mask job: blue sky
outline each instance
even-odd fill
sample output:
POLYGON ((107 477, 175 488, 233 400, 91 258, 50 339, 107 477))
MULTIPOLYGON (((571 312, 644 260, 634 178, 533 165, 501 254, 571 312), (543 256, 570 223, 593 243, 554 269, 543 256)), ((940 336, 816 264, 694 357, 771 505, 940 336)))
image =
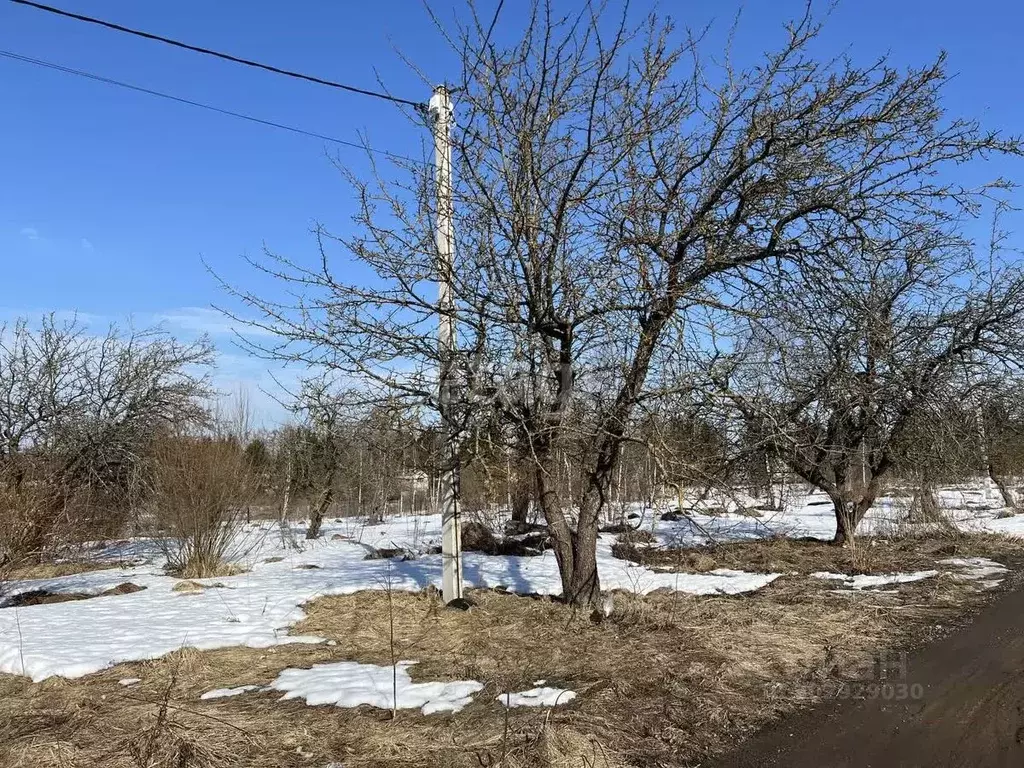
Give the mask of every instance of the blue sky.
MULTIPOLYGON (((225 299, 202 265, 203 259, 231 281, 272 290, 241 263, 241 255, 258 253, 263 244, 301 260, 315 254, 310 228, 317 219, 337 231, 345 230, 351 208, 348 192, 326 154, 335 151, 358 170, 365 164, 359 152, 18 62, 0 58, 0 263, 0 313, 5 317, 49 311, 77 311, 101 321, 132 318, 142 326, 159 320, 184 337, 208 330, 225 352, 219 383, 269 384, 262 362, 249 360, 231 345, 226 324, 209 307, 225 299)), ((457 62, 433 31, 419 0, 215 0, 51 0, 61 7, 243 56, 375 89, 378 75, 397 96, 427 99, 430 86, 400 60, 400 50, 434 82, 456 73, 457 62)), ((0 48, 348 140, 365 134, 373 146, 419 157, 426 135, 390 104, 276 76, 0 2, 0 48)), ((1024 7, 1012 0, 845 0, 834 13, 817 48, 825 55, 845 51, 863 63, 889 52, 896 64, 921 64, 944 49, 957 76, 946 97, 949 114, 977 117, 987 126, 1019 133, 1024 119, 1022 92, 1024 7)), ((792 0, 747 0, 736 45, 738 58, 747 61, 780 37, 781 24, 804 6, 792 0)), ((720 40, 739 5, 729 0, 662 0, 659 9, 696 28, 717 19, 710 41, 720 40)), ((511 38, 527 4, 521 0, 506 0, 496 36, 511 38)), ((1014 160, 984 171, 1024 178, 1024 165, 1014 160)), ((257 397, 265 419, 273 420, 280 412, 267 398, 257 397)), ((448 19, 462 6, 458 0, 433 4, 448 19)), ((498 0, 477 0, 482 14, 489 14, 498 0)), ((649 7, 646 0, 633 0, 636 9, 649 7)))

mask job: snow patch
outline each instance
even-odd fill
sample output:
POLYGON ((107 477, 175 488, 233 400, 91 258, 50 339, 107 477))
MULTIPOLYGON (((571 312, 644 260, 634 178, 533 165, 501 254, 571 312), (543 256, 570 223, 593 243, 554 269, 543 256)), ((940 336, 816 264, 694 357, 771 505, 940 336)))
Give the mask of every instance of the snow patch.
POLYGON ((997 562, 984 557, 973 557, 971 558, 951 558, 938 561, 941 565, 947 565, 962 569, 960 573, 954 575, 958 578, 968 580, 983 579, 991 576, 1004 574, 1008 572, 1008 568, 997 562))
POLYGON ((140 678, 132 677, 130 678, 123 678, 118 681, 119 685, 126 686, 131 686, 137 684, 142 680, 140 678))
POLYGON ((936 569, 916 572, 868 575, 863 574, 853 575, 825 572, 816 572, 809 575, 814 578, 841 581, 846 588, 857 590, 894 585, 895 584, 918 581, 937 576, 939 573, 936 569))
POLYGON ((253 685, 244 685, 233 688, 226 688, 216 689, 203 693, 199 698, 203 700, 238 696, 250 692, 264 690, 263 686, 253 685))
POLYGON ((574 691, 552 687, 537 687, 521 692, 507 693, 499 695, 496 700, 510 708, 525 706, 538 706, 551 707, 566 704, 578 696, 574 691))
POLYGON ((426 715, 438 712, 458 712, 471 702, 471 695, 484 687, 480 682, 472 681, 413 683, 407 671, 416 661, 401 661, 395 667, 351 662, 341 662, 315 665, 309 669, 286 668, 269 687, 286 693, 281 699, 303 698, 311 706, 330 704, 338 707, 349 708, 365 705, 388 710, 396 707, 400 709, 418 708, 426 715))
MULTIPOLYGON (((656 590, 664 589, 698 595, 710 595, 717 594, 732 595, 755 591, 767 586, 782 574, 762 574, 729 569, 718 569, 703 573, 654 572, 642 567, 631 564, 626 570, 627 586, 609 586, 605 588, 612 589, 619 588, 639 594, 647 594, 656 590)), ((606 585, 602 572, 602 586, 606 585)))
POLYGON ((997 562, 984 557, 972 557, 970 558, 951 558, 938 561, 941 565, 947 565, 960 569, 959 572, 953 574, 953 578, 963 581, 975 581, 981 589, 991 589, 1000 585, 1009 569, 997 562), (1001 578, 991 578, 997 576, 1001 578))

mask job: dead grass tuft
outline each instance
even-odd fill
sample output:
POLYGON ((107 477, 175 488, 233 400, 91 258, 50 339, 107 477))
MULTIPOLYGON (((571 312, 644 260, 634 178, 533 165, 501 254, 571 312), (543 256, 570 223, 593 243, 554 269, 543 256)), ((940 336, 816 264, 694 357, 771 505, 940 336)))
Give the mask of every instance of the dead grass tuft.
POLYGON ((173 592, 189 594, 195 594, 200 593, 208 589, 225 588, 223 583, 217 582, 209 584, 205 584, 192 580, 187 579, 177 582, 172 588, 173 592))
POLYGON ((170 566, 166 569, 168 574, 186 580, 203 579, 238 575, 246 572, 246 568, 239 564, 218 559, 197 558, 192 560, 183 567, 170 566))

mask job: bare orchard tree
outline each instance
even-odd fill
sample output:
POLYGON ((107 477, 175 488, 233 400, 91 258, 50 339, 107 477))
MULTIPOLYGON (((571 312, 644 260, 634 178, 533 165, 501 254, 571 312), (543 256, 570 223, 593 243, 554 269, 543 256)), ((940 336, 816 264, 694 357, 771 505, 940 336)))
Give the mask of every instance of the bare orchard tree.
MULTIPOLYGON (((957 427, 942 412, 948 405, 969 399, 982 382, 993 382, 1024 361, 1024 275, 1019 268, 976 265, 966 244, 932 232, 925 243, 908 236, 892 242, 856 244, 836 251, 837 269, 844 270, 841 281, 812 270, 778 277, 766 317, 748 320, 745 338, 730 352, 715 378, 720 388, 744 418, 749 428, 798 475, 827 494, 833 503, 837 525, 834 543, 851 543, 859 523, 877 499, 884 478, 916 449, 906 438, 942 443, 957 427)), ((946 410, 955 421, 958 413, 946 410)))
MULTIPOLYGON (((210 390, 206 372, 213 359, 210 342, 181 343, 159 330, 121 332, 113 326, 103 335, 94 335, 76 320, 62 322, 49 315, 36 328, 25 319, 0 328, 0 484, 7 515, 23 546, 35 551, 46 549, 64 533, 88 531, 95 535, 114 534, 136 508, 148 484, 149 455, 153 440, 159 433, 204 421, 210 390)), ((6 544, 0 542, 0 559, 12 554, 6 544)))
POLYGON ((1020 379, 1006 379, 990 383, 989 387, 979 387, 974 399, 978 406, 973 408, 975 423, 974 434, 978 436, 981 470, 997 488, 1007 515, 1014 514, 1020 511, 1020 500, 1013 486, 1015 476, 1019 484, 1024 468, 1024 394, 1020 379))
POLYGON ((341 435, 341 426, 346 417, 346 405, 342 397, 334 393, 325 379, 305 380, 291 410, 302 419, 306 428, 300 433, 304 439, 300 449, 305 460, 305 468, 310 490, 309 511, 310 522, 306 532, 306 540, 319 538, 323 519, 334 500, 342 456, 341 435))
MULTIPOLYGON (((933 525, 954 523, 943 509, 937 494, 940 484, 959 484, 977 478, 980 449, 975 419, 977 410, 963 400, 965 393, 954 388, 934 398, 910 418, 893 445, 892 452, 897 458, 891 471, 892 477, 887 488, 909 491, 911 500, 907 522, 933 525)), ((857 470, 863 475, 866 471, 862 458, 862 467, 857 470)))
MULTIPOLYGON (((940 177, 941 168, 992 152, 1018 152, 1019 146, 968 121, 945 119, 940 99, 946 79, 943 60, 901 72, 881 60, 862 68, 844 59, 819 62, 810 49, 819 28, 809 14, 787 27, 783 43, 751 67, 739 70, 664 19, 652 16, 637 26, 609 22, 614 6, 585 3, 578 15, 557 16, 550 2, 537 0, 528 7, 518 43, 481 45, 487 29, 475 21, 444 35, 464 63, 456 92, 454 314, 462 360, 459 401, 467 422, 488 407, 515 428, 533 466, 567 601, 579 607, 599 601, 596 543, 600 518, 638 404, 693 385, 653 374, 695 341, 686 331, 688 314, 711 301, 724 308, 743 303, 745 281, 821 259, 835 244, 908 221, 924 227, 956 215, 972 202, 972 194, 940 177), (580 487, 571 511, 552 480, 561 472, 565 445, 588 445, 575 468, 580 487)), ((366 179, 347 174, 361 207, 348 236, 333 237, 319 229, 320 258, 313 264, 271 253, 254 264, 280 280, 289 300, 237 289, 233 293, 260 316, 252 325, 276 334, 278 345, 253 343, 256 351, 361 377, 367 391, 436 408, 437 344, 435 199, 430 168, 411 163, 366 179), (353 263, 366 278, 350 279, 353 263)))
POLYGON ((377 403, 373 407, 361 409, 348 424, 348 449, 345 456, 346 470, 342 478, 350 497, 354 494, 359 501, 359 513, 366 515, 368 525, 383 523, 391 502, 400 499, 405 456, 413 447, 420 432, 420 426, 415 419, 386 403, 377 403))
POLYGON ((51 441, 59 423, 77 418, 85 406, 88 387, 81 377, 81 361, 89 352, 89 341, 82 326, 73 320, 66 323, 58 322, 53 315, 43 318, 38 330, 32 328, 27 319, 19 319, 12 324, 0 326, 0 437, 3 460, 9 465, 24 449, 51 441))
POLYGON ((694 500, 705 500, 716 490, 721 497, 737 487, 736 478, 729 461, 729 448, 725 431, 710 420, 714 412, 703 402, 694 402, 692 398, 666 398, 659 412, 649 413, 636 431, 636 440, 642 444, 643 453, 662 479, 656 490, 670 489, 674 494, 678 514, 685 514, 692 510, 694 500))

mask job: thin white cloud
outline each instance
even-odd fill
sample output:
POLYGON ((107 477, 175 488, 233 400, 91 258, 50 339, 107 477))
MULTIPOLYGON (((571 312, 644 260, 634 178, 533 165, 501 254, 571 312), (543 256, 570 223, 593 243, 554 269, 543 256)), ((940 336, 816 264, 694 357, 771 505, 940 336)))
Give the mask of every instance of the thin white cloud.
POLYGON ((218 355, 213 376, 213 385, 219 394, 218 401, 224 407, 229 407, 232 399, 240 389, 248 393, 256 425, 263 427, 272 427, 288 422, 292 417, 282 403, 291 399, 291 394, 298 391, 303 369, 293 366, 284 366, 241 354, 222 352, 218 355))
POLYGON ((42 322, 44 317, 52 316, 59 323, 65 323, 76 322, 80 325, 92 328, 102 328, 110 323, 110 319, 102 315, 89 313, 72 309, 29 309, 6 306, 0 306, 0 322, 13 322, 17 320, 25 320, 33 327, 38 327, 42 322))
POLYGON ((128 318, 86 313, 70 309, 46 310, 0 306, 0 327, 24 318, 32 328, 38 328, 44 316, 52 314, 59 323, 77 321, 89 334, 104 334, 109 323, 116 322, 124 333, 131 326, 141 329, 161 322, 167 331, 180 338, 208 334, 214 341, 216 352, 214 369, 210 372, 219 403, 227 403, 240 387, 249 393, 256 426, 269 428, 288 422, 292 417, 279 401, 290 399, 289 392, 298 392, 300 378, 307 373, 302 366, 286 366, 246 354, 233 345, 231 337, 236 326, 245 335, 250 335, 249 329, 234 322, 216 310, 196 307, 181 308, 155 314, 145 313, 128 318))
POLYGON ((155 321, 173 329, 199 334, 207 334, 214 337, 234 336, 236 332, 244 336, 266 336, 271 334, 263 329, 255 328, 236 322, 219 311, 214 309, 198 307, 182 307, 159 314, 155 316, 155 321))
POLYGON ((94 247, 90 240, 86 238, 82 238, 80 242, 81 247, 85 250, 90 252, 94 251, 94 247))
POLYGON ((30 240, 39 240, 39 233, 37 229, 33 227, 25 227, 20 230, 20 234, 30 240))

